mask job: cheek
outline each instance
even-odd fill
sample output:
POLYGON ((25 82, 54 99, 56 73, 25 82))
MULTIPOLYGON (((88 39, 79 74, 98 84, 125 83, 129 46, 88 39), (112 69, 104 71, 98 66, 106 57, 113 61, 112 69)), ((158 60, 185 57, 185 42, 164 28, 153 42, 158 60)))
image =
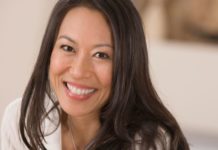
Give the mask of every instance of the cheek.
POLYGON ((97 66, 99 67, 96 69, 97 76, 101 84, 104 88, 109 88, 109 89, 111 88, 112 76, 112 65, 110 64, 108 64, 106 65, 97 66))
POLYGON ((67 63, 63 61, 65 60, 59 55, 58 54, 55 50, 52 52, 52 53, 50 61, 49 74, 50 77, 53 78, 58 75, 62 73, 63 72, 64 72, 66 64, 67 63))
POLYGON ((60 55, 57 51, 53 50, 50 60, 49 73, 49 78, 51 85, 54 89, 54 90, 58 87, 61 76, 63 75, 67 67, 67 63, 66 62, 64 58, 63 60, 63 56, 60 55))

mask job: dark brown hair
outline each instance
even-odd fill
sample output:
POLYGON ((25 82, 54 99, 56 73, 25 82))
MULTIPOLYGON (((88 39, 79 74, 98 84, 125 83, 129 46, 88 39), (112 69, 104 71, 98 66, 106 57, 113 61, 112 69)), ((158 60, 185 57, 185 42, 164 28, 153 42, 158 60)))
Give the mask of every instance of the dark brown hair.
POLYGON ((96 137, 87 145, 87 149, 92 150, 94 149, 99 150, 131 150, 135 149, 135 145, 139 144, 141 149, 156 149, 160 147, 167 150, 167 144, 173 150, 190 150, 187 142, 179 126, 174 118, 161 102, 151 82, 149 71, 147 48, 141 19, 137 11, 130 0, 59 0, 53 10, 44 36, 39 54, 35 67, 22 99, 21 114, 19 125, 20 133, 23 141, 28 148, 33 150, 42 149, 46 149, 43 143, 45 135, 43 131, 42 126, 44 119, 48 117, 51 112, 56 110, 59 115, 59 126, 61 115, 61 111, 58 107, 58 102, 53 99, 51 94, 51 90, 49 85, 48 72, 51 54, 61 23, 67 12, 75 7, 82 6, 97 10, 102 13, 110 26, 113 35, 114 51, 112 82, 112 87, 108 102, 102 109, 100 117, 101 123, 101 127, 96 137), (45 107, 45 98, 47 94, 54 105, 49 111, 45 107))

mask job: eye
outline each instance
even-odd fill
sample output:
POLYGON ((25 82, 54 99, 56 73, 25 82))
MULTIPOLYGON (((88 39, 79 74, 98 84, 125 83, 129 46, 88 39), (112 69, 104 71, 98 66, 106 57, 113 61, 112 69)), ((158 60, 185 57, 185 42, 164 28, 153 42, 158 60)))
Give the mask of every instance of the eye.
POLYGON ((65 51, 70 52, 74 51, 74 48, 70 46, 66 45, 61 45, 61 47, 59 47, 65 51))
POLYGON ((107 54, 102 52, 97 52, 96 54, 95 52, 95 57, 103 59, 109 59, 111 57, 107 54))

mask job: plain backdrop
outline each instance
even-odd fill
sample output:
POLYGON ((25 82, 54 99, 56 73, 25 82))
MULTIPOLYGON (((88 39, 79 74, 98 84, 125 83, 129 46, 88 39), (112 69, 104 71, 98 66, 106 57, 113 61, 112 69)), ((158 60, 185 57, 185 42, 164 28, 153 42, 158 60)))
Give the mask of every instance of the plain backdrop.
POLYGON ((11 1, 5 0, 0 0, 0 69, 1 67, 0 74, 0 120, 1 120, 5 106, 10 102, 18 97, 21 97, 26 85, 28 81, 40 47, 40 45, 50 13, 53 6, 56 0, 15 0, 11 1))
MULTIPOLYGON (((178 42, 156 41, 148 39, 148 46, 149 50, 151 74, 155 85, 163 101, 177 119, 186 134, 197 135, 202 135, 206 137, 214 137, 213 140, 217 140, 218 144, 218 66, 218 45, 184 43, 178 42)), ((56 0, 15 0, 11 1, 5 0, 0 0, 0 121, 1 119, 6 105, 16 98, 21 97, 28 81, 34 65, 49 16, 52 8, 56 0)))

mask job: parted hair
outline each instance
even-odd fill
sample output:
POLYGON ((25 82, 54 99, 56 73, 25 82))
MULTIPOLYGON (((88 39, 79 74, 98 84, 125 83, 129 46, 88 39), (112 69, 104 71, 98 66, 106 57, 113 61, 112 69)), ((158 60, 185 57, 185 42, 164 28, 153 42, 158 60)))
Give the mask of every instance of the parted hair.
POLYGON ((188 144, 176 120, 163 104, 157 94, 152 84, 149 72, 148 56, 146 42, 142 22, 138 12, 130 0, 59 0, 56 4, 51 14, 44 36, 38 58, 27 86, 22 98, 21 111, 19 123, 19 129, 22 140, 26 147, 32 150, 46 149, 44 145, 46 134, 43 132, 42 125, 46 118, 50 119, 49 114, 56 110, 59 114, 57 127, 61 124, 62 112, 57 101, 52 97, 48 73, 51 55, 59 30, 61 24, 66 14, 72 9, 76 7, 85 7, 99 11, 105 18, 111 29, 114 44, 112 82, 111 92, 108 101, 101 110, 100 115, 101 126, 96 136, 86 147, 87 150, 134 150, 138 144, 140 150, 152 149, 156 150, 160 147, 164 150, 168 149, 173 150, 189 150, 188 144), (48 110, 45 106, 45 101, 47 94, 52 104, 52 108, 48 110))

